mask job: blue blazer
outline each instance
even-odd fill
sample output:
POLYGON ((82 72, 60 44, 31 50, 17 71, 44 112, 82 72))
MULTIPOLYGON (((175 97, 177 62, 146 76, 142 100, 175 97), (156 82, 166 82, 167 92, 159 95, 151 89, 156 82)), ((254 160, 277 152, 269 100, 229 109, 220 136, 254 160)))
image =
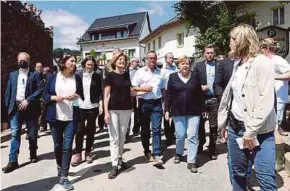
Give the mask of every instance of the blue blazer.
MULTIPOLYGON (((28 75, 25 92, 25 98, 28 102, 29 104, 26 110, 26 111, 31 113, 38 112, 39 112, 40 106, 40 98, 42 94, 43 90, 43 85, 42 76, 43 75, 38 72, 33 70, 34 69, 29 69, 28 75)), ((6 91, 5 94, 5 104, 8 110, 8 115, 9 115, 13 112, 15 105, 17 90, 19 71, 20 70, 18 70, 9 74, 9 78, 6 91)))
MULTIPOLYGON (((47 107, 46 120, 49 122, 56 122, 56 101, 52 101, 51 98, 51 96, 55 96, 56 94, 55 87, 57 74, 53 74, 53 75, 48 76, 45 89, 44 88, 43 100, 47 102, 48 103, 47 107)), ((82 81, 80 77, 77 75, 75 75, 76 83, 76 92, 74 92, 80 96, 82 100, 84 100, 83 89, 82 81)), ((75 107, 74 105, 73 110, 73 120, 78 120, 79 118, 79 107, 75 107)))

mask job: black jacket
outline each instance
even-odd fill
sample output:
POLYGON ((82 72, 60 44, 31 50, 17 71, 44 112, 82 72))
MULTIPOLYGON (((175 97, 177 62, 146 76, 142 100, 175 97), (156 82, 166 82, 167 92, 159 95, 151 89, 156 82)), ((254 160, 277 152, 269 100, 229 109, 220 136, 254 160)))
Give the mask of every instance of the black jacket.
POLYGON ((169 77, 168 85, 167 87, 165 104, 166 106, 166 111, 170 112, 172 116, 185 116, 192 115, 197 116, 201 115, 202 111, 205 111, 204 106, 204 98, 200 83, 198 77, 195 73, 191 73, 191 74, 190 78, 186 84, 179 78, 178 73, 177 71, 176 73, 172 73, 169 77))
POLYGON ((233 67, 234 61, 227 58, 223 60, 222 60, 218 66, 216 67, 216 71, 215 80, 213 86, 214 92, 217 97, 221 97, 223 93, 223 92, 227 85, 232 75, 233 71, 233 67))
MULTIPOLYGON (((195 72, 198 77, 200 81, 201 85, 207 85, 207 79, 206 66, 205 61, 200 61, 202 62, 198 62, 195 67, 194 70, 194 74, 195 72)), ((219 61, 216 61, 215 74, 217 71, 218 65, 220 64, 219 61)))
MULTIPOLYGON (((98 103, 100 99, 99 99, 100 97, 100 95, 101 97, 103 93, 102 86, 102 76, 99 74, 95 72, 94 72, 92 76, 91 84, 90 89, 90 101, 93 103, 98 103)), ((75 75, 81 76, 80 77, 82 80, 83 78, 83 72, 80 72, 75 75)))

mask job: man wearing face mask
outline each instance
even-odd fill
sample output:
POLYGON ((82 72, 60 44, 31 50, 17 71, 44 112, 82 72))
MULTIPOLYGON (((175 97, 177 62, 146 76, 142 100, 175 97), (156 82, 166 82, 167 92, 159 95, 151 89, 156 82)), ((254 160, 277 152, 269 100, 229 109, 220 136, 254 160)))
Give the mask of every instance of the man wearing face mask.
POLYGON ((23 122, 25 122, 28 130, 29 136, 30 162, 35 163, 38 161, 36 152, 37 148, 37 115, 34 115, 34 113, 38 112, 39 100, 42 94, 43 90, 43 86, 41 74, 29 68, 30 61, 30 57, 28 53, 24 52, 20 52, 17 57, 19 68, 20 69, 9 74, 9 78, 5 95, 5 104, 8 109, 9 120, 11 131, 11 140, 9 158, 9 162, 7 166, 2 169, 4 173, 8 173, 18 168, 19 168, 18 161, 18 156, 20 147, 21 131, 23 122))

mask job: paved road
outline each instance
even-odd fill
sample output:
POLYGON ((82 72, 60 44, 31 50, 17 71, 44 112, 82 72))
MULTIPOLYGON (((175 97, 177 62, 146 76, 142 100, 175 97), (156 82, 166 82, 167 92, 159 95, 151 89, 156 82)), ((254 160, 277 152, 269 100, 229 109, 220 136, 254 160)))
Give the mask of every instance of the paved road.
MULTIPOLYGON (((158 169, 150 164, 145 163, 142 153, 142 146, 139 137, 134 138, 132 143, 126 144, 124 157, 131 167, 121 174, 114 180, 110 180, 106 177, 111 167, 110 160, 109 141, 107 132, 103 132, 95 135, 94 150, 95 159, 93 163, 89 165, 84 163, 76 167, 71 168, 69 177, 74 183, 76 191, 164 191, 230 191, 231 188, 228 176, 226 153, 226 149, 224 145, 218 145, 218 150, 219 156, 217 161, 209 161, 207 155, 207 149, 203 155, 198 157, 199 171, 196 175, 191 173, 186 169, 186 163, 182 163, 177 165, 173 163, 175 146, 168 147, 163 153, 163 158, 165 164, 163 169, 158 169)), ((28 143, 22 135, 21 153, 20 151, 19 161, 21 168, 9 174, 1 174, 2 191, 32 191, 63 190, 56 184, 58 180, 56 176, 56 166, 54 158, 52 138, 50 134, 42 133, 38 143, 39 147, 38 153, 40 160, 37 164, 29 164, 29 158, 28 143)), ((1 145, 1 161, 2 167, 8 163, 9 142, 6 142, 1 145)), ((279 184, 280 190, 285 190, 281 176, 277 176, 279 184)))

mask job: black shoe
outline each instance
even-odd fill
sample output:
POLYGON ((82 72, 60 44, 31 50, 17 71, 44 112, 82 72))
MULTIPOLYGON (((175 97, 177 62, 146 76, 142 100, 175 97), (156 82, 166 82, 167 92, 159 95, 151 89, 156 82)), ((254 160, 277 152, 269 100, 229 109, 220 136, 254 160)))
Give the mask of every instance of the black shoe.
POLYGON ((181 155, 177 154, 176 154, 174 159, 174 163, 177 164, 179 164, 181 161, 181 155))
POLYGON ((288 133, 283 130, 281 126, 279 126, 278 129, 279 134, 282 136, 288 136, 288 133))
POLYGON ((139 132, 133 132, 133 137, 135 137, 139 135, 139 132))
POLYGON ((72 184, 68 179, 67 177, 60 177, 60 179, 59 184, 66 190, 74 190, 74 188, 72 184))
POLYGON ((127 169, 128 168, 127 165, 123 160, 123 158, 119 158, 118 162, 118 166, 120 166, 120 171, 123 171, 127 169))
POLYGON ((35 156, 36 157, 31 157, 30 160, 31 163, 37 163, 38 162, 38 158, 35 156))
POLYGON ((187 168, 191 171, 189 172, 196 173, 198 172, 197 169, 196 165, 193 163, 188 163, 187 166, 187 168))
POLYGON ((41 126, 39 132, 43 132, 47 131, 47 127, 45 127, 41 126))
POLYGON ((130 135, 126 135, 125 139, 125 143, 127 143, 131 142, 131 138, 130 135))
POLYGON ((13 171, 18 168, 19 168, 19 166, 18 162, 9 162, 6 167, 2 168, 2 171, 5 173, 9 173, 13 171))
POLYGON ((113 166, 111 170, 108 175, 108 179, 115 179, 117 177, 118 173, 118 167, 117 166, 113 166))
POLYGON ((217 155, 215 154, 210 154, 209 156, 210 160, 217 160, 217 155))

